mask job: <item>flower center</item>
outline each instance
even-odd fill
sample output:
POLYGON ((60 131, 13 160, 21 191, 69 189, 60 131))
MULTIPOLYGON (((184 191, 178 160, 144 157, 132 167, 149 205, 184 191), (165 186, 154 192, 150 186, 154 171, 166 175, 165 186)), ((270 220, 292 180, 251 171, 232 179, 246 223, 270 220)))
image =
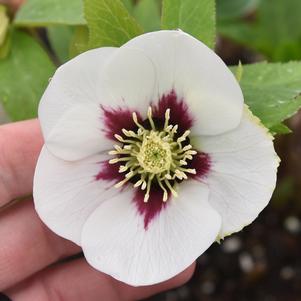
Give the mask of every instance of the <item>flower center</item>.
POLYGON ((145 191, 144 202, 148 202, 152 186, 156 184, 163 190, 163 201, 167 201, 169 192, 177 197, 177 183, 188 178, 187 174, 196 174, 196 170, 184 167, 189 164, 187 161, 192 159, 197 153, 187 141, 190 131, 188 130, 181 136, 177 135, 178 126, 169 124, 170 116, 170 109, 166 109, 163 129, 159 129, 153 120, 151 107, 149 107, 147 115, 150 129, 139 123, 136 112, 133 113, 133 120, 137 127, 136 131, 121 129, 125 137, 115 134, 115 137, 122 145, 114 145, 114 149, 108 154, 117 156, 109 161, 110 164, 120 163, 119 172, 125 174, 124 179, 115 185, 117 188, 122 186, 129 181, 133 182, 134 187, 139 187, 145 191))
POLYGON ((170 143, 163 140, 160 136, 161 132, 151 131, 149 135, 145 136, 145 138, 142 143, 140 150, 137 156, 137 159, 143 169, 147 172, 155 174, 159 174, 170 169, 170 166, 172 162, 172 152, 170 143))

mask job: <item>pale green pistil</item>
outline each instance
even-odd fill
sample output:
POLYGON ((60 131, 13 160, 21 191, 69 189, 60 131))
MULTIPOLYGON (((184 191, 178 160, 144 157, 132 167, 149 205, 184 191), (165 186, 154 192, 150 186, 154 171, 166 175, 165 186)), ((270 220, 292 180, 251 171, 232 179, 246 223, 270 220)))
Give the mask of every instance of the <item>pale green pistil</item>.
POLYGON ((151 129, 147 129, 139 123, 136 113, 133 113, 133 119, 138 128, 136 132, 123 129, 122 131, 125 137, 116 134, 115 137, 122 145, 114 145, 114 149, 108 153, 117 157, 109 161, 110 164, 122 163, 119 169, 120 173, 126 173, 124 179, 115 185, 115 187, 121 187, 135 176, 139 179, 134 183, 134 187, 141 187, 145 192, 144 202, 148 202, 152 185, 155 180, 163 191, 163 201, 167 201, 168 197, 168 191, 177 197, 176 186, 177 180, 184 180, 188 178, 187 173, 196 174, 195 169, 184 168, 188 164, 186 160, 192 160, 193 156, 197 153, 186 141, 186 140, 191 131, 187 131, 181 136, 176 139, 176 135, 178 126, 169 124, 170 114, 170 109, 166 109, 164 127, 161 131, 157 129, 153 120, 151 107, 148 110, 148 119, 151 129))
POLYGON ((150 173, 157 174, 161 173, 170 169, 170 166, 172 162, 172 156, 171 147, 168 142, 164 142, 160 136, 160 132, 150 131, 150 135, 146 136, 142 143, 138 156, 137 154, 137 159, 141 166, 145 171, 150 173))

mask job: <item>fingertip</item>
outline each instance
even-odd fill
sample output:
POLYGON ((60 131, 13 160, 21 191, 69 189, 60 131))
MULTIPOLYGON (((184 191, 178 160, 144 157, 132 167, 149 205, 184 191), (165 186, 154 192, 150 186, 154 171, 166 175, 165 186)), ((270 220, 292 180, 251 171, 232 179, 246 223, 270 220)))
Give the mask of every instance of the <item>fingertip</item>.
POLYGON ((31 194, 32 190, 32 181, 35 167, 38 156, 43 143, 43 139, 39 123, 37 119, 33 120, 24 121, 1 125, 0 128, 0 167, 1 171, 0 178, 0 207, 5 205, 11 201, 11 200, 31 194))
POLYGON ((12 301, 8 296, 2 293, 0 293, 0 301, 12 301))

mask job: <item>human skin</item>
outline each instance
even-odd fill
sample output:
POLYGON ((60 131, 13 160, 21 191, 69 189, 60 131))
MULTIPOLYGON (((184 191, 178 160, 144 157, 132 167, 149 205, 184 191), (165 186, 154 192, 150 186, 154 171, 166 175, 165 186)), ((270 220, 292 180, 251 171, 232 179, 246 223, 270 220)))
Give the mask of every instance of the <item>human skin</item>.
POLYGON ((30 120, 0 126, 0 290, 14 301, 30 301, 34 300, 45 301, 78 301, 85 300, 94 301, 105 300, 109 301, 130 300, 140 300, 163 291, 171 289, 182 285, 189 280, 193 273, 195 264, 189 267, 179 275, 165 282, 155 285, 143 287, 132 287, 116 280, 109 276, 90 267, 82 256, 73 256, 81 253, 80 247, 58 236, 49 230, 41 221, 35 211, 31 197, 34 171, 40 150, 43 144, 43 140, 38 120, 30 120), (24 200, 11 201, 20 198, 24 200))

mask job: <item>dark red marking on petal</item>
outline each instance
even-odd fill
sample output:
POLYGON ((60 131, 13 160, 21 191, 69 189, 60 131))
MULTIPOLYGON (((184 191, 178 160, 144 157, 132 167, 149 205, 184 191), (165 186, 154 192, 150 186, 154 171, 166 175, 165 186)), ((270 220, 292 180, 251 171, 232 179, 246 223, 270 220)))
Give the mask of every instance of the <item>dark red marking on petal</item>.
MULTIPOLYGON (((116 140, 117 139, 113 136, 116 134, 121 135, 123 136, 122 129, 133 130, 137 127, 133 120, 132 115, 134 111, 131 110, 127 108, 105 108, 104 106, 100 106, 103 112, 104 124, 105 126, 104 131, 107 138, 114 140, 116 140)), ((141 121, 141 117, 139 113, 137 111, 136 113, 139 121, 141 121)))
POLYGON ((185 131, 190 129, 193 124, 193 116, 190 114, 188 106, 184 100, 179 98, 174 90, 173 90, 167 94, 163 94, 157 103, 152 105, 153 114, 154 118, 162 119, 164 122, 165 118, 165 113, 168 108, 170 109, 170 120, 169 124, 174 125, 178 124, 178 132, 181 136, 185 131))
POLYGON ((191 168, 196 170, 196 174, 187 174, 192 178, 197 180, 201 180, 205 178, 208 174, 210 170, 211 164, 211 160, 209 155, 205 153, 199 152, 195 155, 194 155, 192 160, 191 161, 187 161, 188 163, 187 168, 191 168))
POLYGON ((111 181, 115 183, 113 184, 115 184, 123 180, 124 179, 124 175, 123 173, 119 173, 119 170, 120 164, 116 163, 117 164, 110 164, 109 161, 103 161, 99 163, 100 165, 100 172, 95 176, 95 180, 100 181, 98 180, 111 181))
MULTIPOLYGON (((191 128, 193 124, 193 118, 189 111, 188 107, 184 100, 179 98, 174 90, 169 93, 163 95, 155 105, 152 105, 154 119, 156 123, 163 125, 164 123, 166 110, 170 108, 170 120, 169 124, 178 125, 178 134, 180 135, 191 128)), ((135 188, 133 201, 136 205, 137 210, 144 220, 144 229, 147 230, 149 225, 161 212, 169 204, 170 194, 167 201, 163 203, 163 192, 158 184, 153 183, 148 202, 144 203, 145 192, 139 188, 135 188)), ((104 122, 105 126, 104 130, 106 135, 109 139, 116 140, 114 136, 116 134, 123 136, 122 129, 133 130, 137 130, 137 127, 133 120, 132 115, 133 111, 127 108, 108 109, 102 106, 104 122)), ((187 168, 192 168, 196 169, 196 175, 189 174, 191 178, 199 180, 203 179, 209 173, 211 163, 209 155, 204 153, 199 152, 192 160, 188 162, 187 168)), ((124 173, 119 173, 120 164, 111 164, 107 161, 100 162, 101 168, 100 172, 95 176, 95 180, 102 180, 117 183, 124 179, 124 173)), ((147 120, 143 121, 140 114, 136 111, 139 123, 148 123, 147 120)), ((134 184, 138 179, 133 178, 128 184, 134 184)), ((126 184, 124 188, 128 186, 126 184)))
MULTIPOLYGON (((163 191, 155 182, 152 186, 149 199, 147 203, 144 202, 145 190, 143 191, 139 188, 135 188, 133 201, 136 205, 138 212, 144 219, 144 229, 147 230, 150 223, 166 206, 168 203, 168 198, 167 202, 163 202, 163 191)), ((124 173, 119 173, 119 164, 111 164, 107 161, 102 161, 104 162, 100 162, 101 168, 100 172, 95 176, 95 180, 99 181, 100 180, 111 182, 115 184, 123 180, 124 178, 124 173)), ((133 183, 129 182, 128 185, 133 185, 133 183)), ((123 188, 127 187, 126 183, 123 188)))
MULTIPOLYGON (((145 191, 143 191, 139 188, 136 189, 133 201, 136 205, 138 212, 144 219, 144 229, 147 230, 150 223, 150 222, 154 220, 154 218, 158 216, 163 209, 165 209, 169 202, 168 198, 167 202, 163 202, 163 192, 159 185, 152 185, 152 186, 149 199, 147 203, 144 202, 145 191)), ((170 199, 170 194, 169 197, 170 199)))

